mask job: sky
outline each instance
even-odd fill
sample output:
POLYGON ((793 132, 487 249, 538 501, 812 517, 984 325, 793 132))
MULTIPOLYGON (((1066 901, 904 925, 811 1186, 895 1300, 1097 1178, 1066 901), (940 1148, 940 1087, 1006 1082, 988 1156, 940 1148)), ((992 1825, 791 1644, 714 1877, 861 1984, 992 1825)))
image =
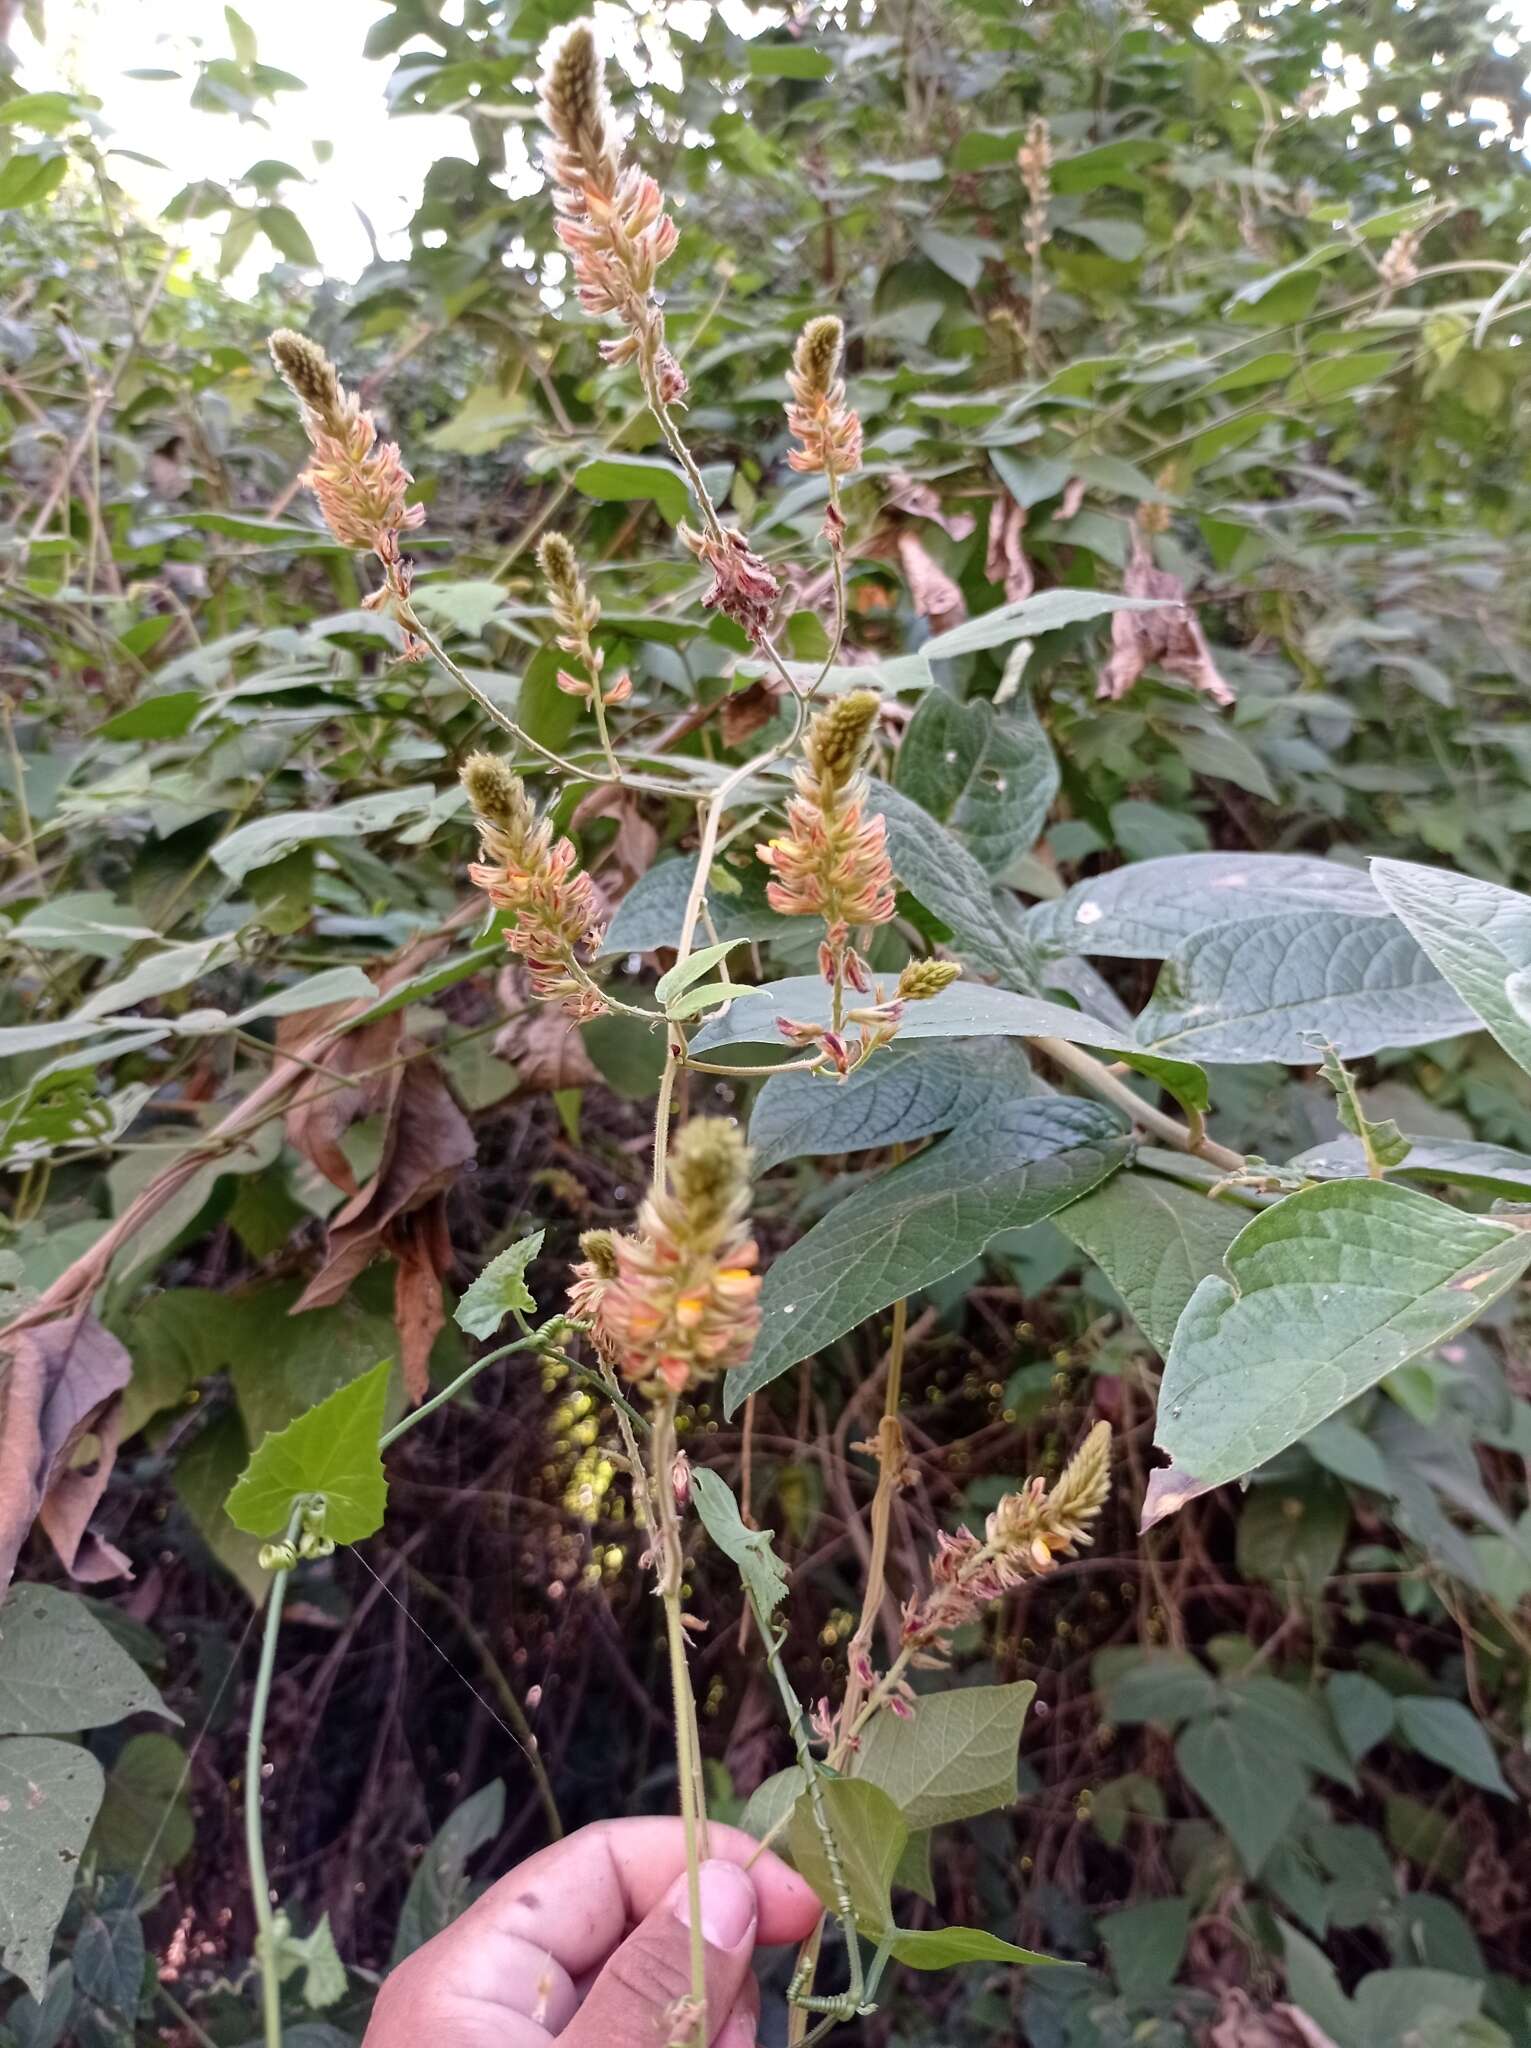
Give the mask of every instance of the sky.
MULTIPOLYGON (((386 13, 385 0, 235 0, 256 41, 260 61, 304 79, 308 88, 262 104, 263 126, 189 107, 198 61, 230 55, 232 46, 221 0, 46 0, 47 42, 39 48, 21 26, 12 35, 24 90, 70 86, 94 94, 117 144, 159 159, 156 166, 116 155, 110 168, 147 217, 154 217, 177 191, 196 178, 232 182, 260 158, 289 162, 308 181, 282 194, 308 231, 324 270, 336 279, 353 279, 371 258, 364 211, 384 256, 403 254, 426 171, 442 155, 473 156, 466 122, 454 115, 389 117, 385 94, 395 59, 366 60, 361 53, 368 29, 386 13), (150 81, 128 75, 146 69, 176 72, 172 80, 150 81)), ((781 10, 745 0, 666 0, 667 31, 639 27, 661 9, 621 0, 595 0, 592 10, 608 46, 636 77, 650 67, 663 83, 677 84, 686 34, 700 34, 713 4, 735 31, 747 35, 783 18, 781 10)), ((198 266, 214 267, 221 221, 187 222, 180 232, 198 266)), ((229 280, 235 290, 251 290, 271 255, 261 242, 229 280)), ((536 175, 512 154, 506 185, 511 197, 537 187, 536 175)), ((1531 0, 1503 0, 1505 20, 1531 30, 1531 0)), ((461 0, 445 0, 445 19, 460 13, 461 0)), ((1212 5, 1198 27, 1215 34, 1212 5)), ((1337 106, 1353 81, 1336 79, 1337 106)), ((513 153, 521 137, 513 128, 506 138, 513 153)))
MULTIPOLYGON (((101 115, 121 147, 157 157, 161 169, 116 155, 111 171, 150 218, 180 189, 198 177, 230 182, 261 158, 287 161, 310 181, 282 195, 305 226, 327 273, 346 280, 360 273, 372 252, 357 208, 367 213, 384 256, 405 252, 407 227, 429 166, 443 155, 473 156, 466 122, 454 115, 389 117, 384 94, 396 59, 367 60, 360 55, 368 29, 388 12, 384 0, 236 0, 239 12, 255 35, 259 61, 304 79, 309 89, 262 103, 264 128, 229 115, 197 112, 188 103, 199 60, 230 56, 232 47, 221 0, 46 0, 46 42, 39 47, 19 25, 12 36, 24 90, 74 87, 102 100, 101 115), (179 73, 173 81, 136 80, 127 73, 150 69, 179 73), (330 144, 333 154, 321 165, 314 145, 330 144)), ((679 60, 662 34, 641 51, 631 7, 597 0, 593 10, 614 53, 663 72, 679 60)), ((724 0, 719 8, 731 27, 746 34, 782 17, 773 9, 724 0)), ((213 266, 220 222, 184 225, 194 261, 213 266)), ((678 36, 702 30, 711 0, 683 0, 668 11, 678 36)), ((264 245, 234 274, 234 287, 250 286, 271 257, 264 245)), ((447 0, 446 19, 459 11, 447 0)))

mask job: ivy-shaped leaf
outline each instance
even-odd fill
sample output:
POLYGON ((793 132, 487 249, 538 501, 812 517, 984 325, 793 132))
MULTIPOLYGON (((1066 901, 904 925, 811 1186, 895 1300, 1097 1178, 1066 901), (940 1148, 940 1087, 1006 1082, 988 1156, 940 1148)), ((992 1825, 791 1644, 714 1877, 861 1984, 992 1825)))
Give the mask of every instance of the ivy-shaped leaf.
POLYGON ((338 1543, 356 1543, 380 1528, 386 1507, 387 1487, 379 1445, 392 1367, 386 1360, 336 1392, 259 1445, 229 1497, 226 1510, 234 1525, 252 1535, 272 1537, 284 1532, 296 1497, 322 1494, 326 1503, 326 1532, 338 1543))
POLYGON ((854 1767, 856 1779, 880 1786, 894 1802, 910 1830, 918 1830, 1008 1807, 1017 1797, 1018 1748, 1025 1716, 1037 1688, 1026 1681, 1007 1685, 963 1687, 921 1697, 907 1720, 884 1711, 873 1719, 854 1767))
POLYGON ((1106 1177, 1127 1158, 1132 1143, 1112 1113, 1094 1104, 1054 1096, 1010 1102, 850 1196, 776 1260, 762 1287, 762 1325, 752 1358, 725 1379, 726 1412, 731 1416, 750 1393, 890 1304, 944 1278, 978 1255, 995 1235, 1048 1217, 1106 1177))
POLYGON ((536 1304, 525 1282, 525 1271, 540 1251, 545 1233, 539 1229, 506 1249, 483 1268, 461 1298, 455 1312, 455 1322, 470 1335, 484 1340, 493 1337, 513 1310, 527 1316, 536 1313, 536 1304))

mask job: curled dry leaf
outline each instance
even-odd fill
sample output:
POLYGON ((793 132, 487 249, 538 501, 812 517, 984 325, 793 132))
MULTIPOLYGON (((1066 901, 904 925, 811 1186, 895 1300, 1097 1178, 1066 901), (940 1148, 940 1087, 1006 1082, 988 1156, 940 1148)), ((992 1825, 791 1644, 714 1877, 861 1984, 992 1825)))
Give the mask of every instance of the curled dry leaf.
POLYGON ((1097 696, 1114 700, 1122 698, 1150 666, 1157 666, 1223 705, 1234 703, 1234 692, 1220 674, 1194 612, 1184 603, 1186 589, 1179 578, 1154 566, 1147 536, 1134 524, 1131 550, 1123 582, 1124 595, 1174 600, 1174 607, 1151 612, 1116 612, 1112 619, 1112 655, 1099 676, 1097 696))
POLYGON ((659 833, 643 812, 637 793, 613 784, 595 786, 577 805, 570 821, 574 832, 593 820, 604 816, 616 819, 616 836, 605 852, 593 877, 603 898, 603 910, 608 916, 617 903, 652 864, 659 845, 659 833))
POLYGON ((1002 584, 1007 601, 1015 602, 1030 596, 1035 588, 1035 572, 1024 548, 1025 508, 1003 492, 995 500, 991 508, 988 530, 985 575, 991 583, 1002 584))
POLYGON ((597 1085, 600 1077, 587 1051, 581 1033, 558 1006, 532 1001, 524 971, 512 965, 501 972, 497 990, 506 1012, 506 1023, 493 1041, 495 1053, 516 1065, 520 1087, 527 1092, 548 1092, 597 1085))
POLYGON ((902 474, 896 474, 890 478, 890 485, 884 503, 890 510, 933 522, 954 541, 966 540, 975 530, 976 520, 971 513, 946 511, 934 487, 902 474))
MULTIPOLYGON (((453 1261, 445 1209, 445 1192, 474 1157, 473 1133, 439 1069, 406 1039, 402 1009, 335 1040, 298 1085, 287 1118, 288 1141, 350 1199, 330 1220, 325 1260, 292 1313, 337 1303, 374 1258, 387 1252, 395 1258, 395 1311, 406 1390, 413 1401, 427 1392, 429 1351, 446 1317, 441 1284, 453 1261), (382 1119, 385 1131, 377 1169, 369 1181, 359 1185, 340 1142, 353 1123, 368 1116, 382 1119)), ((378 979, 380 995, 418 973, 446 943, 439 935, 411 948, 378 979)), ((331 1026, 367 1007, 361 1002, 337 1007, 331 1026)), ((303 1038, 312 1037, 314 1019, 301 1019, 303 1038)))
POLYGON ((82 1311, 70 1318, 16 1331, 7 1342, 7 1367, 0 1379, 0 1591, 9 1583, 19 1552, 34 1519, 39 1519, 65 1569, 76 1579, 91 1582, 130 1574, 127 1556, 87 1528, 114 1466, 120 1427, 121 1394, 131 1376, 132 1362, 126 1348, 91 1314, 82 1311), (73 1462, 92 1436, 95 1455, 82 1465, 73 1462))
POLYGON ((966 607, 961 591, 951 577, 938 565, 912 533, 904 531, 897 536, 896 547, 916 613, 930 620, 933 632, 942 632, 966 618, 966 607))
POLYGON ((1290 2004, 1281 2004, 1264 2011, 1258 2009, 1245 1991, 1231 1986, 1223 1991, 1219 2012, 1208 2036, 1209 2048, 1336 2048, 1332 2038, 1305 2014, 1290 2004))

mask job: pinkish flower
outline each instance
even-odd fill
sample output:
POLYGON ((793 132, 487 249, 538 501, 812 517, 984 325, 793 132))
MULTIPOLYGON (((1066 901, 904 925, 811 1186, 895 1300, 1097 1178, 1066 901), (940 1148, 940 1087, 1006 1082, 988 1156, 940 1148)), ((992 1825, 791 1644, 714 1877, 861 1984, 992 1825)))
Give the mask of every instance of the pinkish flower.
POLYGON ((715 580, 703 599, 704 608, 718 609, 742 627, 752 641, 759 642, 769 630, 772 614, 781 589, 770 567, 750 549, 746 536, 736 529, 697 533, 682 522, 678 528, 680 539, 709 567, 715 580))

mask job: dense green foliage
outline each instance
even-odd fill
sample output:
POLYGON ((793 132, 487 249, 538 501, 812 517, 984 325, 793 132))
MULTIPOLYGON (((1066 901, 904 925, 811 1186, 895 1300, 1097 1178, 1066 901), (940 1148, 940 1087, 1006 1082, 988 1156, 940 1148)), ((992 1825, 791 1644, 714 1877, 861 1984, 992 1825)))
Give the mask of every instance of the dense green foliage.
MULTIPOLYGON (((937 1531, 972 1523, 1106 1416, 1123 1451, 1096 1549, 1011 1593, 916 1716, 928 1752, 881 1734, 832 1802, 869 1875, 856 1920, 913 1968, 977 1959, 938 1979, 898 1970, 867 2039, 1287 2048, 1295 2009, 1340 2048, 1531 2044, 1521 1807, 1531 1787, 1531 1408, 1522 1277, 1531 1257, 1531 923, 1526 312, 1525 58, 1477 2, 1244 9, 1219 37, 1184 8, 887 0, 738 36, 652 29, 667 63, 625 96, 683 232, 663 287, 706 486, 786 582, 782 650, 804 666, 830 651, 821 478, 788 469, 783 375, 805 317, 840 313, 867 461, 845 488, 850 627, 827 688, 872 683, 886 703, 874 789, 901 891, 873 968, 940 947, 966 970, 850 1080, 682 1075, 685 1106, 748 1115, 767 1275, 753 1359, 682 1415, 699 1482, 690 1571, 710 1803, 764 1832, 804 1789, 774 1694, 740 1627, 739 1570, 769 1615, 774 1554, 732 1516, 731 1486, 791 1572, 783 1662, 805 1700, 838 1688, 857 1611, 890 1310, 910 1299, 903 1411, 914 1475, 893 1516, 892 1583, 918 1592, 937 1531), (995 1936, 1088 1965, 1016 1973, 995 1936), (1042 120, 1051 160, 1042 194, 1023 175, 1042 120), (1192 613, 1110 610, 1125 587, 1192 613)), ((0 1854, 0 2044, 105 2048, 195 2025, 230 2048, 258 2030, 238 1809, 259 1615, 285 1501, 322 1485, 331 1526, 301 1526, 267 1738, 266 1826, 291 2026, 357 2039, 376 1977, 556 1823, 675 1804, 661 1642, 608 1405, 530 1337, 388 1451, 385 1513, 378 1429, 499 1343, 502 1322, 558 1310, 580 1227, 626 1227, 643 1181, 664 1039, 624 1014, 582 1028, 534 1004, 464 878, 475 849, 456 767, 492 734, 479 704, 362 600, 373 580, 298 494, 302 439, 264 347, 279 320, 320 339, 403 447, 429 518, 411 541, 417 610, 490 703, 591 776, 542 788, 604 898, 611 987, 648 1007, 679 935, 702 803, 722 773, 790 730, 783 694, 674 534, 695 507, 628 369, 603 366, 524 162, 538 47, 574 5, 396 0, 368 44, 394 61, 393 111, 466 110, 478 155, 434 166, 404 260, 319 282, 286 166, 187 190, 158 227, 130 215, 95 112, 67 94, 0 98, 0 645, 3 649, 0 1299, 13 1317, 0 1409, 0 1854), (644 786, 614 790, 560 666, 532 547, 566 530, 601 601, 608 674, 632 673, 619 750, 644 786), (247 303, 176 255, 177 220, 218 219, 230 271, 265 241, 276 263, 247 303), (49 1829, 16 1821, 42 1784, 49 1829)), ((770 909, 752 852, 769 779, 731 817, 706 900, 748 995, 692 1032, 693 1053, 749 1062, 816 999, 814 932, 770 909)), ((236 16, 193 90, 243 116, 283 87, 236 16)), ((811 1876, 819 1842, 798 1814, 787 1844, 811 1876)))

